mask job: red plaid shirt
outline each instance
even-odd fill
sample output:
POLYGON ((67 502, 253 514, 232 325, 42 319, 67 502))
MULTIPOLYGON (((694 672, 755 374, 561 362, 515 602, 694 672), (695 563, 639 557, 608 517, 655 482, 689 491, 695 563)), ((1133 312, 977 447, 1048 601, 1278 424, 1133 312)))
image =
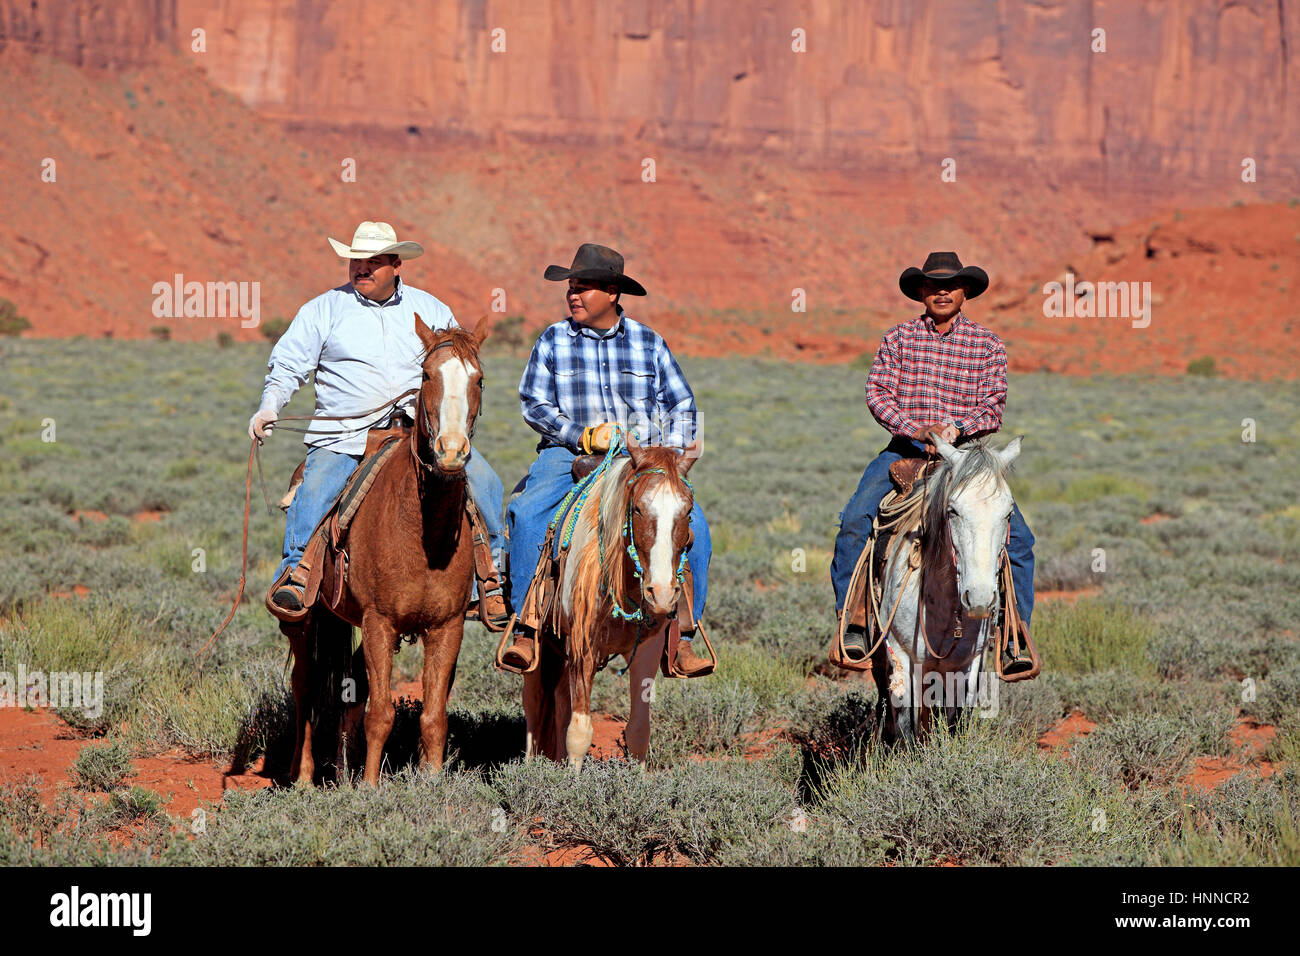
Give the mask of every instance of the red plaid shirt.
POLYGON ((952 422, 965 438, 999 431, 1007 392, 1007 362, 1004 344, 993 332, 958 314, 945 335, 937 333, 933 320, 925 314, 898 325, 886 333, 877 352, 866 384, 866 401, 875 419, 892 434, 910 437, 924 424, 952 422))

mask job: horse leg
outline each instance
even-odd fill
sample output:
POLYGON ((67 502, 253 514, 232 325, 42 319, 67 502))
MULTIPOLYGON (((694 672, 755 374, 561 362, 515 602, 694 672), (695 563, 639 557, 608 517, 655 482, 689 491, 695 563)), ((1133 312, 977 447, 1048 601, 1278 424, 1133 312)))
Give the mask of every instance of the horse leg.
POLYGON ((891 670, 888 687, 896 739, 906 745, 913 743, 917 733, 914 704, 917 699, 917 689, 913 674, 914 667, 911 660, 891 638, 887 643, 890 649, 891 670))
POLYGON ((338 761, 340 773, 346 768, 350 771, 359 765, 363 752, 365 739, 362 731, 369 694, 369 682, 365 671, 364 648, 359 646, 352 659, 351 672, 355 676, 354 699, 346 702, 340 725, 340 751, 338 761))
POLYGON ((420 720, 422 744, 421 766, 438 771, 444 764, 447 734, 447 704, 463 634, 463 621, 455 618, 428 630, 424 635, 423 706, 420 720))
POLYGON ((295 708, 295 741, 292 761, 289 776, 292 783, 311 784, 315 770, 312 752, 311 727, 308 715, 309 675, 309 641, 307 633, 308 628, 305 624, 293 630, 289 639, 293 663, 291 675, 291 687, 295 708))
POLYGON ((565 743, 570 765, 576 776, 580 771, 583 760, 590 749, 594 735, 594 730, 590 712, 590 699, 594 673, 580 672, 576 666, 571 662, 568 669, 569 673, 568 686, 570 716, 565 737, 565 743))
POLYGON ((659 629, 654 636, 646 639, 634 653, 629 669, 630 705, 629 719, 625 731, 628 749, 644 771, 646 767, 650 734, 650 711, 653 694, 654 675, 662 658, 667 626, 659 629))
MULTIPOLYGON (((540 726, 542 715, 542 695, 545 691, 542 685, 541 666, 537 670, 524 674, 523 691, 523 706, 526 724, 525 761, 543 751, 539 739, 540 726)), ((536 652, 541 653, 540 646, 536 652)))
POLYGON ((377 786, 384 747, 395 720, 395 709, 391 697, 391 673, 396 631, 387 618, 372 610, 364 614, 362 624, 364 657, 370 693, 365 720, 367 749, 363 782, 377 786))

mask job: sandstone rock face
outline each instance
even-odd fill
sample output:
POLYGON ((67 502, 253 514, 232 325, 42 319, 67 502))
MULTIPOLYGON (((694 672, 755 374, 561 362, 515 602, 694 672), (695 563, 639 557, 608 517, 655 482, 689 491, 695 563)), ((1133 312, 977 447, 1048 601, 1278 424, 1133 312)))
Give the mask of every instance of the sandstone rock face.
POLYGON ((158 47, 172 44, 175 36, 175 0, 16 0, 0 0, 0 51, 10 45, 22 46, 31 52, 48 54, 78 65, 109 68, 127 67, 149 62, 158 47))
POLYGON ((728 0, 385 0, 0 0, 0 48, 13 43, 90 66, 125 66, 145 61, 159 44, 170 44, 194 60, 214 82, 268 116, 310 125, 416 128, 424 135, 511 133, 546 139, 647 143, 778 152, 794 159, 890 169, 956 160, 958 176, 1036 166, 1099 184, 1160 190, 1162 179, 1238 179, 1243 158, 1256 159, 1261 183, 1300 173, 1296 98, 1300 44, 1300 9, 1293 0, 1064 0, 1028 4, 1015 0, 728 0), (204 51, 194 53, 194 30, 204 30, 204 51))
POLYGON ((1076 175, 1157 180, 1161 177, 1238 178, 1243 157, 1253 157, 1274 177, 1297 172, 1296 93, 1300 56, 1300 8, 1287 0, 1188 0, 1173 4, 1134 0, 1064 0, 1029 4, 1014 0, 867 0, 853 3, 824 0, 548 0, 410 0, 390 3, 356 0, 175 0, 177 43, 188 47, 192 28, 206 28, 209 49, 195 58, 214 81, 268 115, 311 124, 356 124, 491 136, 495 131, 574 140, 642 139, 680 145, 778 151, 800 159, 874 165, 904 164, 956 158, 959 172, 1026 163, 1068 164, 1076 175))

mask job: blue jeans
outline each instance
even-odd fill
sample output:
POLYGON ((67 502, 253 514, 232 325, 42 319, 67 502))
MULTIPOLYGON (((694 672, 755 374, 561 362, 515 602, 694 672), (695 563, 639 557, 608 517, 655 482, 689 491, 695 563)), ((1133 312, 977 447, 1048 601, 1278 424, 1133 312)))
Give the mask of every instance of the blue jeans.
MULTIPOLYGON (((837 536, 831 567, 831 575, 838 611, 843 609, 852 572, 871 532, 875 515, 883 498, 892 488, 889 472, 890 464, 904 457, 921 457, 924 448, 910 439, 895 437, 867 467, 857 489, 840 516, 840 529, 837 536)), ((1027 626, 1030 622, 1034 601, 1033 579, 1034 563, 1033 547, 1034 539, 1017 506, 1013 506, 1010 524, 1010 540, 1007 547, 1017 607, 1027 626)))
MULTIPOLYGON (((338 498, 361 457, 336 452, 323 447, 311 447, 307 454, 302 483, 297 490, 288 510, 282 552, 283 558, 276 572, 274 580, 288 567, 296 567, 313 531, 321 519, 338 498)), ((489 532, 491 550, 498 567, 500 554, 504 548, 504 527, 502 519, 503 486, 499 478, 480 453, 473 451, 465 467, 470 495, 479 509, 489 532)))
MULTIPOLYGON (((516 610, 526 594, 538 561, 548 525, 559 505, 574 486, 570 470, 575 455, 565 447, 552 446, 543 449, 529 470, 522 493, 508 507, 511 600, 516 610)), ((695 537, 686 555, 693 574, 692 609, 697 620, 702 619, 707 595, 708 568, 711 557, 711 540, 708 525, 697 502, 691 513, 691 528, 695 537)))

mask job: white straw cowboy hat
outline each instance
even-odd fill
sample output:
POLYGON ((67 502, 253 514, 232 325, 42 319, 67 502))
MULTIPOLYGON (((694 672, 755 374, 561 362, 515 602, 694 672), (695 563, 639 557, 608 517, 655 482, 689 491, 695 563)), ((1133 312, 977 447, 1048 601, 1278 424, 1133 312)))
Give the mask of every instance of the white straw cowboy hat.
POLYGON ((343 258, 354 259, 365 259, 375 255, 392 254, 403 260, 414 259, 423 253, 423 246, 413 241, 398 242, 395 230, 389 223, 381 222, 363 221, 357 228, 350 246, 331 238, 327 237, 336 254, 343 258))

